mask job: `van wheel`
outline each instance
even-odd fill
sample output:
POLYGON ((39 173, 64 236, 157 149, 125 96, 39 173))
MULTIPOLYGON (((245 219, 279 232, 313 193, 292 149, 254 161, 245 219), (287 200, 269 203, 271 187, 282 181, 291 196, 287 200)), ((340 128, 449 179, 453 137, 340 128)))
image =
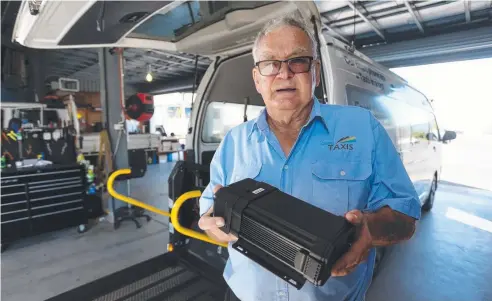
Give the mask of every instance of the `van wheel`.
POLYGON ((423 208, 424 211, 430 211, 432 208, 434 203, 435 195, 437 188, 437 179, 435 175, 432 183, 429 194, 422 208, 423 208))

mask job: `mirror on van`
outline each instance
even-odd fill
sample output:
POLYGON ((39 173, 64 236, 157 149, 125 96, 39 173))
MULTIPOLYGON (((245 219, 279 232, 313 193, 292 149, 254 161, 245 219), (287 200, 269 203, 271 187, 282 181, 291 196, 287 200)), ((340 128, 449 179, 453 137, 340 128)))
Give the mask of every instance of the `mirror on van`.
POLYGON ((454 131, 450 131, 446 130, 442 138, 442 142, 447 143, 451 140, 456 139, 456 132, 454 131))

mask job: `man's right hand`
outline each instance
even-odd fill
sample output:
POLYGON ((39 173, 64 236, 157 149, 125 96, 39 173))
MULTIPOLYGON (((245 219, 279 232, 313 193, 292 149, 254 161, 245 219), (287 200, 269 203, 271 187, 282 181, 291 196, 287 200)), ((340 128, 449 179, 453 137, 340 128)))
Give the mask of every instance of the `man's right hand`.
MULTIPOLYGON (((224 219, 221 217, 212 217, 211 215, 213 211, 213 206, 199 219, 198 224, 199 228, 205 231, 207 235, 214 239, 218 241, 227 243, 237 241, 238 238, 232 234, 227 234, 218 228, 224 226, 224 219)), ((223 186, 217 185, 214 189, 214 194, 223 186)))

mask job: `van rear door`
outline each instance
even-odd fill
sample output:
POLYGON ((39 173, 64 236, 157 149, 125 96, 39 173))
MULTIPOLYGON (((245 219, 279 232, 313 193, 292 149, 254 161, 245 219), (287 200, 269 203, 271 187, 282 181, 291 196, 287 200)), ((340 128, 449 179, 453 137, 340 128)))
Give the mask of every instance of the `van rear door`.
POLYGON ((312 1, 299 2, 283 1, 119 1, 36 1, 24 0, 21 4, 14 29, 13 39, 26 47, 51 49, 93 47, 122 47, 156 49, 183 52, 205 56, 213 56, 238 53, 250 48, 256 34, 265 22, 299 8, 307 18, 318 13, 316 6, 312 1))
MULTIPOLYGON (((298 10, 306 20, 315 20, 317 28, 321 28, 320 16, 315 1, 117 1, 34 1, 40 3, 38 14, 32 13, 33 1, 23 0, 15 25, 13 39, 27 47, 52 49, 94 47, 115 47, 157 49, 165 51, 178 52, 207 56, 213 59, 231 57, 251 50, 253 42, 259 30, 271 19, 298 10)), ((207 153, 204 163, 210 160, 218 144, 216 131, 221 129, 211 128, 209 141, 203 143, 203 151, 207 153)), ((202 79, 202 84, 197 92, 196 103, 200 105, 208 83, 213 77, 215 65, 213 64, 202 79)), ((194 126, 200 118, 198 110, 193 110, 191 120, 194 126)), ((218 113, 225 108, 212 108, 218 113)), ((243 100, 237 106, 241 107, 243 100)), ((256 107, 249 106, 250 110, 256 107)))

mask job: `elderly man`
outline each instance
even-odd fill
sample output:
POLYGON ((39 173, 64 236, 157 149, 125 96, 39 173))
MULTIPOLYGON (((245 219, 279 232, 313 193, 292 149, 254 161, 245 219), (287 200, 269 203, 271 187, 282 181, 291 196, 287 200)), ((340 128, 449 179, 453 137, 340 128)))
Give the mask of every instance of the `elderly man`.
POLYGON ((416 192, 392 143, 385 130, 369 111, 356 107, 346 107, 320 104, 314 96, 314 89, 320 80, 320 63, 318 59, 316 40, 310 31, 299 18, 291 16, 272 21, 259 33, 253 49, 255 64, 252 74, 258 92, 262 95, 266 108, 258 118, 242 124, 228 132, 216 152, 211 164, 211 180, 200 200, 200 214, 199 227, 214 239, 232 244, 237 238, 218 229, 225 222, 219 217, 212 217, 213 193, 221 187, 244 178, 252 178, 274 185, 283 191, 332 213, 344 216, 350 222, 357 226, 357 239, 350 249, 333 267, 332 276, 323 287, 316 287, 307 282, 302 289, 298 290, 233 249, 229 246, 229 258, 224 273, 224 277, 230 288, 225 300, 258 301, 287 300, 296 301, 363 300, 371 281, 375 258, 375 246, 385 246, 407 240, 414 234, 416 220, 420 218, 420 206, 416 192), (352 142, 351 147, 336 147, 348 138, 352 142))

